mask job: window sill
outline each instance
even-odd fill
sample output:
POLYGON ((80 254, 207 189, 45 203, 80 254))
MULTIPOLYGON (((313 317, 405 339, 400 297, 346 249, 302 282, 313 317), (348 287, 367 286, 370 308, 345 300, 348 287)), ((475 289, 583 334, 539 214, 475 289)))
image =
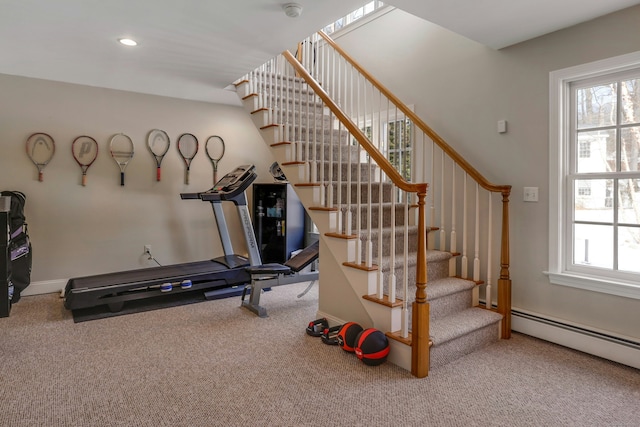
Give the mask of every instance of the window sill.
POLYGON ((611 280, 605 280, 589 276, 566 273, 567 272, 559 273, 545 271, 544 274, 548 276, 550 283, 560 285, 572 287, 580 289, 609 294, 634 299, 640 299, 640 285, 637 285, 624 282, 618 282, 611 280))

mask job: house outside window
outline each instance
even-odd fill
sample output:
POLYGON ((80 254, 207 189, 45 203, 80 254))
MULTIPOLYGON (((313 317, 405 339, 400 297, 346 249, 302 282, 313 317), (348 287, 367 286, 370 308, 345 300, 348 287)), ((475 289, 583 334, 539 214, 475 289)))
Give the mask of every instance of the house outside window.
POLYGON ((550 76, 550 225, 549 276, 552 283, 576 287, 640 299, 640 190, 640 52, 632 54, 554 72, 550 76))

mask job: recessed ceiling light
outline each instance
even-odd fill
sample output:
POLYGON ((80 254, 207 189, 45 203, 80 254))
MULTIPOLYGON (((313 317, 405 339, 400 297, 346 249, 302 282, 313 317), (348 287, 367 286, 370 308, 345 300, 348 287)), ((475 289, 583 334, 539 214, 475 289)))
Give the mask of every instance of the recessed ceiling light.
POLYGON ((135 40, 128 38, 121 38, 117 40, 122 44, 128 46, 135 46, 138 44, 135 40))

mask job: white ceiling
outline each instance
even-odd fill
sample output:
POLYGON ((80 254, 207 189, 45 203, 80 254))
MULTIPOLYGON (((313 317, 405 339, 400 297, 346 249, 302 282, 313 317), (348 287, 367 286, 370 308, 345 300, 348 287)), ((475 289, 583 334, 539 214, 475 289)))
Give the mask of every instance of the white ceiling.
MULTIPOLYGON (((362 5, 366 0, 0 0, 0 73, 202 101, 238 104, 235 94, 224 88, 240 77, 282 51, 295 48, 296 42, 362 5), (289 18, 282 12, 282 4, 294 1, 304 6, 300 18, 289 18), (126 36, 139 40, 139 47, 129 48, 119 45, 116 39, 126 36)), ((635 0, 390 0, 388 3, 491 47, 500 48, 640 3, 635 0)))

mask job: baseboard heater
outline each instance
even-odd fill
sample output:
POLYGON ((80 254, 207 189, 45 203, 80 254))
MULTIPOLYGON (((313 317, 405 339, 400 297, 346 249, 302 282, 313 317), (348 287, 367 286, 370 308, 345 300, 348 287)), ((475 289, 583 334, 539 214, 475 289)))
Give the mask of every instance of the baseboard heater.
POLYGON ((618 336, 557 320, 516 309, 512 309, 512 329, 516 331, 567 347, 623 364, 640 369, 640 342, 631 339, 618 336))

